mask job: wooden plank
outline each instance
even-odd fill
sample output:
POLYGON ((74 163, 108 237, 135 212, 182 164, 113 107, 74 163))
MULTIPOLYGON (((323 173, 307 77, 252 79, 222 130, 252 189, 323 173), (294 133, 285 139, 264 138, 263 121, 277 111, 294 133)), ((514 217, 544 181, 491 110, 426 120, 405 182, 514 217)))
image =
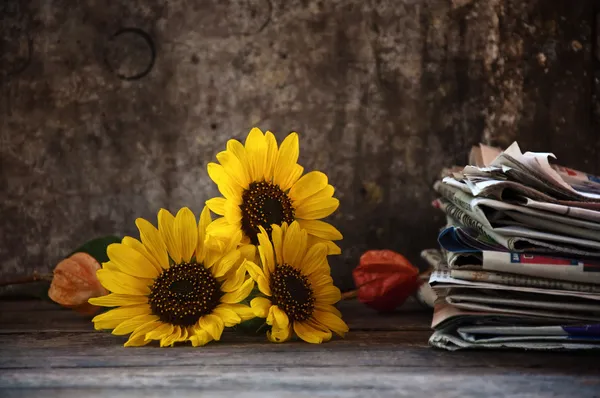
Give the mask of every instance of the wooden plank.
MULTIPOLYGON (((42 330, 51 331, 92 331, 91 317, 82 316, 69 309, 63 308, 53 303, 43 301, 27 300, 0 300, 0 333, 14 333, 37 332, 42 330)), ((408 305, 401 310, 388 314, 379 314, 355 300, 339 302, 338 308, 342 311, 344 318, 352 330, 413 330, 430 331, 431 311, 425 310, 414 305, 408 305)))
POLYGON ((201 391, 216 396, 255 396, 267 393, 282 397, 291 396, 335 395, 345 397, 372 395, 464 397, 475 394, 486 397, 519 395, 536 396, 562 396, 576 389, 580 397, 593 396, 599 387, 597 378, 591 377, 600 374, 600 363, 595 355, 586 353, 532 353, 517 351, 469 351, 451 353, 427 347, 429 313, 405 311, 383 316, 375 313, 356 302, 345 302, 340 306, 349 322, 359 326, 344 338, 318 346, 297 342, 279 345, 266 342, 264 336, 240 335, 227 331, 220 342, 196 349, 188 346, 160 349, 152 346, 133 349, 121 347, 126 338, 92 330, 90 322, 71 311, 43 302, 0 302, 0 321, 2 326, 0 332, 0 396, 5 397, 41 395, 45 397, 96 396, 123 396, 126 391, 128 397, 175 395, 184 397, 201 391), (380 328, 406 328, 406 330, 376 330, 380 328), (17 329, 25 324, 28 329, 23 333, 17 329), (131 387, 146 389, 132 393, 131 387))
MULTIPOLYGON (((344 339, 335 338, 325 345, 318 346, 301 343, 290 343, 283 345, 272 344, 267 341, 265 335, 250 335, 232 331, 225 331, 220 343, 214 343, 209 346, 227 350, 245 350, 248 344, 254 345, 254 349, 265 349, 273 351, 286 351, 288 346, 301 350, 312 350, 363 349, 371 347, 383 346, 388 348, 417 346, 426 347, 430 333, 423 331, 393 331, 389 332, 375 331, 357 331, 347 334, 344 339)), ((42 355, 51 355, 55 352, 61 354, 63 349, 78 355, 97 354, 96 350, 104 353, 113 351, 126 355, 132 352, 131 348, 122 352, 122 345, 128 339, 124 336, 114 336, 108 332, 98 331, 88 333, 51 331, 45 332, 14 334, 0 334, 0 351, 12 355, 28 354, 22 350, 46 351, 42 355)), ((134 351, 139 353, 144 351, 134 351)), ((0 364, 4 360, 0 359, 0 364)))
POLYGON ((221 342, 211 344, 199 349, 181 345, 168 350, 149 346, 135 349, 122 347, 125 338, 104 333, 32 333, 12 335, 8 334, 0 335, 0 369, 107 367, 132 367, 139 366, 156 367, 192 365, 207 366, 244 366, 250 363, 259 365, 272 364, 290 367, 321 366, 361 366, 370 367, 389 366, 409 368, 481 369, 488 368, 507 370, 524 369, 540 372, 550 370, 563 373, 586 374, 600 374, 600 365, 595 355, 587 353, 532 353, 517 351, 478 351, 448 352, 434 349, 427 346, 428 333, 424 332, 350 332, 345 339, 337 339, 319 346, 296 342, 280 345, 268 343, 263 336, 241 336, 226 332, 221 342))
POLYGON ((344 396, 356 396, 367 393, 371 395, 450 397, 478 396, 487 397, 510 396, 539 396, 548 397, 569 395, 576 391, 578 397, 596 397, 600 387, 598 377, 574 376, 565 376, 553 374, 539 375, 528 375, 517 372, 499 374, 491 370, 473 372, 467 375, 450 371, 436 372, 426 368, 412 371, 404 371, 394 367, 381 367, 374 372, 362 367, 319 367, 289 368, 271 364, 259 368, 248 365, 243 367, 227 368, 184 366, 161 368, 77 369, 28 370, 1 371, 0 376, 0 386, 7 388, 132 388, 166 388, 187 389, 196 388, 205 393, 210 392, 236 394, 242 392, 296 393, 344 396))

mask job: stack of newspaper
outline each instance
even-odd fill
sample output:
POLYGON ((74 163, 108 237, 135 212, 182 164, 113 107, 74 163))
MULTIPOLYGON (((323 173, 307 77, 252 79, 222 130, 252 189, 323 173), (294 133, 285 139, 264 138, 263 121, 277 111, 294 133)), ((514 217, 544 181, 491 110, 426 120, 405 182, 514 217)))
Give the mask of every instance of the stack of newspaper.
POLYGON ((553 164, 548 160, 554 156, 548 153, 522 153, 516 142, 504 151, 483 145, 472 148, 469 166, 444 170, 442 181, 437 181, 434 187, 441 197, 433 203, 446 214, 447 224, 438 237, 441 250, 425 250, 421 255, 435 268, 429 283, 437 294, 432 325, 435 331, 430 340, 430 345, 451 350, 471 348, 580 349, 600 348, 600 178, 553 164))

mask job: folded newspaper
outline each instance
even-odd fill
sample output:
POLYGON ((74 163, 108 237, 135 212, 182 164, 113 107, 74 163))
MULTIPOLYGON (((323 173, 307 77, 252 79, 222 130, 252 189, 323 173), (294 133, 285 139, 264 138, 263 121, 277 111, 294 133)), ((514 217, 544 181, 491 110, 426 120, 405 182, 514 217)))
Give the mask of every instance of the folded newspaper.
POLYGON ((440 196, 433 205, 445 213, 447 224, 438 235, 439 249, 424 250, 422 256, 434 269, 429 282, 437 295, 432 326, 434 332, 430 340, 430 345, 450 350, 481 348, 514 348, 548 350, 600 349, 600 177, 554 164, 554 155, 547 153, 522 152, 516 142, 504 151, 484 145, 473 147, 469 159, 470 166, 447 168, 433 187, 440 196))

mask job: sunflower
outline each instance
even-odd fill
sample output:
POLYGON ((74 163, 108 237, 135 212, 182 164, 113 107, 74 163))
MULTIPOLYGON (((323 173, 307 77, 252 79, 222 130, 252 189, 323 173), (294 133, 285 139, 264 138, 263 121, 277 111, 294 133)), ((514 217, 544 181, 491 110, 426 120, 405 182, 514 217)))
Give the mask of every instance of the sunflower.
POLYGON ((296 221, 308 232, 308 240, 310 244, 325 243, 329 255, 340 254, 341 250, 333 241, 342 239, 341 233, 334 227, 321 219, 333 213, 339 207, 339 200, 333 197, 334 189, 328 182, 328 178, 323 172, 313 171, 303 175, 304 168, 297 163, 299 152, 298 134, 292 133, 286 137, 279 148, 273 134, 267 131, 264 135, 259 128, 253 128, 248 135, 243 146, 238 140, 228 140, 227 150, 217 154, 218 163, 208 163, 208 175, 217 185, 220 192, 223 196, 210 199, 206 203, 210 210, 222 217, 216 219, 208 228, 208 234, 223 237, 229 236, 237 231, 243 231, 242 243, 257 245, 260 226, 270 234, 272 224, 279 225, 296 221))
POLYGON ((117 307, 93 318, 95 329, 111 329, 114 335, 130 335, 124 346, 141 346, 158 339, 161 347, 189 341, 194 346, 201 346, 213 340, 219 340, 225 327, 233 326, 254 316, 250 307, 238 303, 249 295, 255 283, 248 275, 243 262, 246 257, 255 257, 252 248, 236 249, 242 237, 241 233, 234 234, 227 239, 206 239, 206 228, 211 223, 210 211, 205 206, 197 225, 195 215, 187 208, 182 208, 175 217, 167 210, 161 209, 158 214, 158 229, 145 219, 137 218, 136 223, 140 233, 141 241, 131 237, 125 237, 122 242, 108 246, 107 251, 109 259, 97 273, 100 283, 112 293, 105 296, 89 299, 90 304, 107 307, 117 307))
POLYGON ((307 232, 301 228, 299 222, 292 222, 289 228, 285 222, 280 226, 272 225, 272 245, 266 230, 261 226, 258 236, 259 246, 258 245, 262 268, 249 261, 245 262, 248 271, 257 284, 260 292, 268 297, 255 297, 250 303, 255 315, 266 319, 266 324, 273 326, 266 336, 273 342, 284 342, 291 338, 293 330, 298 337, 309 343, 320 343, 330 340, 333 332, 342 336, 348 331, 348 327, 341 318, 341 314, 333 305, 342 298, 339 289, 334 286, 327 260, 327 249, 324 244, 318 243, 311 246, 307 244, 308 239, 307 232))

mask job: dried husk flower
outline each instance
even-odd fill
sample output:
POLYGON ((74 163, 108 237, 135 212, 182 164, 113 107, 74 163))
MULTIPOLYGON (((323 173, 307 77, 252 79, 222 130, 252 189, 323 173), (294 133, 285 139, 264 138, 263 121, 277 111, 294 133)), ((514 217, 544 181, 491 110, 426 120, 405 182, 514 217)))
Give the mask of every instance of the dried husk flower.
POLYGON ((422 283, 419 277, 419 269, 413 265, 402 255, 390 250, 373 250, 365 252, 361 257, 359 266, 353 270, 353 276, 357 289, 358 300, 364 304, 380 312, 387 312, 392 311, 404 303, 406 299, 416 293, 422 283))
POLYGON ((86 253, 78 252, 59 262, 55 269, 48 295, 53 301, 65 307, 73 309, 81 314, 92 315, 98 312, 101 308, 88 303, 89 298, 104 296, 109 293, 100 283, 96 275, 96 271, 102 268, 100 264, 94 257, 86 253))

